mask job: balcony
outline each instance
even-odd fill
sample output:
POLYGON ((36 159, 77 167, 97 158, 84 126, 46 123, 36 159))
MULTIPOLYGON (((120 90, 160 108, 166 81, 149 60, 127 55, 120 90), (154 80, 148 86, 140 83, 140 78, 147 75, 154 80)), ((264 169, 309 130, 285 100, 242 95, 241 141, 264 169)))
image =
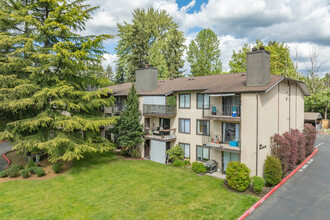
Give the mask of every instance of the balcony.
POLYGON ((203 116, 208 119, 218 120, 225 121, 236 122, 240 122, 241 108, 241 106, 239 105, 220 105, 219 107, 217 106, 213 106, 209 109, 204 109, 203 116))
POLYGON ((124 109, 124 105, 120 104, 118 104, 112 107, 112 112, 115 113, 119 113, 124 109))
POLYGON ((212 149, 215 150, 230 152, 236 153, 240 153, 241 149, 240 147, 240 143, 236 141, 231 141, 230 143, 226 143, 222 142, 222 137, 219 135, 212 135, 212 134, 209 136, 204 136, 202 137, 202 141, 203 145, 212 149), (235 146, 236 145, 238 146, 235 146))
POLYGON ((176 129, 157 130, 150 130, 149 128, 145 128, 145 139, 148 140, 155 140, 159 141, 168 142, 175 141, 176 139, 176 134, 175 136, 176 129))
POLYGON ((144 104, 143 107, 143 115, 146 116, 157 116, 168 117, 172 117, 176 116, 176 105, 160 105, 148 104, 144 104))

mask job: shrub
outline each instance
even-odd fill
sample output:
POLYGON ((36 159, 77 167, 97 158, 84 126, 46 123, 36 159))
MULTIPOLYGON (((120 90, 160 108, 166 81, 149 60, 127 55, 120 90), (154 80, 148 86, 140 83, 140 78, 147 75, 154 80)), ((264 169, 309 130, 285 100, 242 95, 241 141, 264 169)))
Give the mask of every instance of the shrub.
POLYGON ((54 172, 54 173, 58 173, 61 172, 63 164, 61 163, 56 163, 54 164, 53 164, 52 168, 54 172))
POLYGON ((28 178, 29 176, 29 170, 28 169, 24 169, 19 171, 20 176, 22 176, 24 178, 28 178))
POLYGON ((291 170, 292 170, 297 163, 298 161, 298 150, 297 137, 290 132, 286 132, 282 135, 289 141, 289 153, 287 161, 288 161, 288 169, 291 170))
POLYGON ((278 158, 271 156, 267 156, 266 160, 265 161, 264 174, 266 181, 268 184, 273 186, 277 184, 281 181, 282 177, 282 169, 280 160, 278 158))
POLYGON ((29 169, 31 167, 36 167, 36 163, 32 160, 28 161, 28 162, 25 167, 27 169, 29 169))
POLYGON ((177 160, 173 162, 173 166, 178 167, 183 167, 185 165, 184 161, 180 160, 177 160))
POLYGON ((254 192, 258 194, 262 192, 263 188, 265 185, 265 180, 263 178, 258 176, 254 176, 253 178, 252 176, 252 185, 254 192))
POLYGON ((291 132, 295 137, 296 135, 297 141, 297 150, 298 156, 297 160, 299 164, 300 163, 305 159, 306 153, 306 142, 304 134, 302 133, 297 129, 292 129, 291 132))
POLYGON ((235 190, 242 192, 246 190, 249 187, 250 183, 250 169, 244 164, 237 161, 232 161, 228 163, 226 170, 226 180, 229 187, 235 190))
POLYGON ((36 167, 35 170, 35 174, 39 177, 41 177, 45 175, 45 171, 40 167, 36 167))
POLYGON ((192 170, 197 173, 201 174, 205 174, 206 172, 206 168, 203 163, 197 162, 193 162, 192 165, 192 170))
POLYGON ((189 159, 185 159, 187 160, 184 160, 184 166, 187 167, 191 166, 191 163, 189 159))
POLYGON ((36 172, 39 167, 31 167, 28 169, 31 174, 36 174, 36 172))
POLYGON ((7 177, 7 170, 2 171, 0 173, 0 177, 3 178, 7 177))
POLYGON ((303 131, 304 137, 305 135, 306 147, 306 157, 310 155, 314 150, 314 146, 316 138, 316 131, 315 127, 311 124, 307 123, 305 123, 303 131))
POLYGON ((19 176, 19 169, 18 169, 15 167, 9 167, 7 170, 7 176, 10 177, 15 177, 19 176))
POLYGON ((140 148, 137 147, 131 150, 131 156, 136 159, 141 158, 141 152, 140 148))
POLYGON ((183 148, 179 145, 175 145, 175 146, 168 150, 167 151, 168 156, 169 154, 169 159, 174 162, 174 161, 179 160, 183 160, 184 158, 184 153, 183 148))
POLYGON ((271 137, 271 150, 272 156, 274 156, 278 158, 281 162, 282 168, 282 170, 284 174, 288 172, 290 167, 290 163, 289 159, 291 154, 290 149, 290 142, 284 137, 278 134, 275 134, 275 135, 271 137))

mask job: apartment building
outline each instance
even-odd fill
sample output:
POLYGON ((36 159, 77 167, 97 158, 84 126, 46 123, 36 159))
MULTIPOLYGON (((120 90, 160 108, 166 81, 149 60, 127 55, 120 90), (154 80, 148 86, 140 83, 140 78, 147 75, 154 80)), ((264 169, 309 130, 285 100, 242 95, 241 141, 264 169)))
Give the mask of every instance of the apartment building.
MULTIPOLYGON (((142 113, 141 121, 144 125, 145 131, 145 141, 141 146, 142 157, 161 163, 166 163, 166 150, 177 144, 183 147, 186 156, 191 162, 198 161, 205 162, 209 160, 217 161, 217 169, 224 174, 229 161, 239 161, 246 164, 251 169, 251 175, 262 176, 266 156, 270 154, 270 137, 276 133, 282 133, 291 129, 297 129, 302 130, 304 122, 304 96, 310 94, 304 82, 297 81, 281 76, 270 74, 270 53, 262 48, 247 53, 247 72, 218 75, 161 80, 157 80, 158 72, 156 68, 149 67, 136 70, 136 87, 140 97, 140 109, 142 113)), ((105 108, 105 114, 119 114, 124 100, 128 93, 132 83, 127 83, 110 87, 118 101, 117 107, 105 108)))

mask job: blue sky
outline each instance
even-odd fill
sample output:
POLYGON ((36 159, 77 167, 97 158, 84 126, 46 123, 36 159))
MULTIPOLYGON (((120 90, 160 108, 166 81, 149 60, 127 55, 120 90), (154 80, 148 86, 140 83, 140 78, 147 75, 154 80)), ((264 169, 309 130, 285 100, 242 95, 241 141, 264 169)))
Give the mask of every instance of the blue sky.
MULTIPOLYGON (((290 49, 291 58, 298 63, 299 71, 305 72, 309 65, 308 59, 312 51, 316 50, 318 54, 318 63, 326 61, 319 70, 321 75, 330 71, 330 4, 329 0, 315 0, 311 1, 291 0, 202 0, 113 0, 89 0, 89 4, 101 7, 93 16, 93 20, 87 23, 85 34, 110 34, 115 36, 117 33, 117 23, 131 22, 133 10, 137 8, 146 8, 151 7, 166 10, 179 25, 180 30, 184 32, 186 39, 185 45, 188 45, 191 40, 195 38, 198 32, 204 28, 211 28, 219 37, 221 44, 221 56, 223 67, 225 71, 229 70, 228 61, 229 63, 233 51, 241 48, 245 43, 252 44, 257 39, 261 39, 266 43, 270 41, 286 42, 290 49)), ((117 44, 118 39, 116 38, 105 42, 106 50, 104 65, 110 64, 114 69, 116 60, 115 48, 117 44)), ((188 74, 190 70, 189 64, 186 62, 184 68, 188 74)))

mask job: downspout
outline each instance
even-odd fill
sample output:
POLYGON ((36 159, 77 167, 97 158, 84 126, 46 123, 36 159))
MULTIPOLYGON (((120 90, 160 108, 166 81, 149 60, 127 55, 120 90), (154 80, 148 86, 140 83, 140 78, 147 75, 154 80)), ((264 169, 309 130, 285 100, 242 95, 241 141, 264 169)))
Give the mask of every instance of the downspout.
POLYGON ((291 87, 289 82, 288 80, 289 94, 289 132, 291 128, 291 87))
POLYGON ((299 129, 297 127, 297 100, 298 96, 297 91, 297 86, 298 86, 296 83, 296 93, 295 102, 296 100, 295 107, 295 129, 299 129))
POLYGON ((277 122, 278 126, 278 132, 277 132, 279 135, 279 130, 280 122, 279 124, 280 112, 280 106, 279 108, 280 104, 279 106, 280 102, 280 84, 278 84, 278 124, 277 122))
MULTIPOLYGON (((202 109, 202 115, 204 118, 204 95, 206 94, 203 94, 203 98, 202 109)), ((197 106, 198 104, 198 93, 197 95, 197 106)), ((209 106, 210 108, 210 104, 209 102, 209 106)))
POLYGON ((258 106, 258 93, 256 93, 256 176, 258 176, 258 109, 259 111, 258 106))

